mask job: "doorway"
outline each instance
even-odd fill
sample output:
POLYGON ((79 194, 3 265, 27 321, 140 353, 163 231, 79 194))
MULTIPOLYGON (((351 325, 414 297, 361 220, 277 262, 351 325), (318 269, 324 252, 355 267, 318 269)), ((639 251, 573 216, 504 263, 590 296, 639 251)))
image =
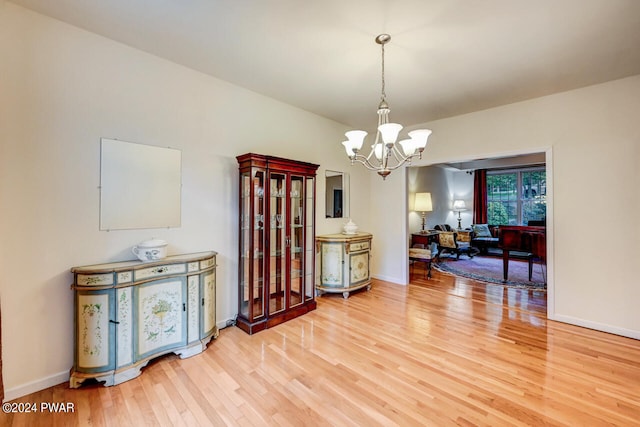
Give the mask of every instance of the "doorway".
MULTIPOLYGON (((474 222, 474 194, 473 181, 474 171, 478 169, 493 170, 503 170, 528 167, 542 167, 546 175, 544 186, 546 193, 546 213, 544 219, 546 226, 546 263, 545 274, 547 294, 547 318, 554 313, 553 294, 554 287, 553 278, 553 189, 551 148, 543 152, 526 152, 480 159, 451 160, 445 162, 407 168, 408 222, 408 236, 420 229, 420 214, 412 210, 411 195, 418 192, 431 192, 433 201, 433 211, 427 216, 427 228, 433 228, 437 224, 450 224, 452 228, 458 228, 458 218, 461 217, 461 229, 469 228, 474 222), (453 202, 460 199, 466 202, 466 210, 461 212, 453 209, 453 202)), ((529 191, 526 196, 530 199, 533 192, 529 191)), ((407 284, 410 279, 407 268, 407 284)), ((534 264, 535 269, 541 268, 534 264)), ((536 190, 536 195, 540 192, 536 190)))

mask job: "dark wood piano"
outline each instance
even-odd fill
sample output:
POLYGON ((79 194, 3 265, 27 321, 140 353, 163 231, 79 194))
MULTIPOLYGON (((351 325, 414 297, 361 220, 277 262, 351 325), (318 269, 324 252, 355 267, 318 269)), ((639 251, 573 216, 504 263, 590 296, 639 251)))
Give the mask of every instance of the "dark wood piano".
POLYGON ((503 278, 507 281, 510 252, 515 251, 526 254, 529 264, 529 280, 531 280, 533 263, 534 259, 539 259, 544 265, 546 262, 546 226, 500 226, 499 231, 499 247, 503 252, 503 278))

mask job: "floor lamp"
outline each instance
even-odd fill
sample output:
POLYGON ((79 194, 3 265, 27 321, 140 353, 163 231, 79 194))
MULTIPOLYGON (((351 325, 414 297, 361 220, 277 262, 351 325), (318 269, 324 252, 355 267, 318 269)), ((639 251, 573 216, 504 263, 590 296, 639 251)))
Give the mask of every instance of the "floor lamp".
POLYGON ((458 212, 458 230, 462 230, 461 223, 461 212, 466 210, 465 200, 455 200, 453 204, 453 210, 457 212, 458 212))
POLYGON ((414 210, 421 213, 422 221, 421 233, 426 233, 425 227, 426 223, 426 212, 430 212, 433 210, 432 206, 431 195, 428 191, 424 193, 416 193, 415 195, 414 210))

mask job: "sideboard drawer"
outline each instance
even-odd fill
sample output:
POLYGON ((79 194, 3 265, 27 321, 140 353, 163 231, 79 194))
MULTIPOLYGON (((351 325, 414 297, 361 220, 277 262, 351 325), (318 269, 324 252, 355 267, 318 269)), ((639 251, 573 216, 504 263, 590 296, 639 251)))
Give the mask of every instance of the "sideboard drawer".
POLYGON ((104 286, 113 285, 113 273, 107 273, 103 274, 78 274, 76 281, 77 285, 82 286, 104 286))
POLYGON ((370 249, 370 245, 369 241, 362 241, 360 242, 355 242, 350 244, 349 249, 350 252, 355 252, 359 251, 368 250, 370 249))
POLYGON ((134 272, 135 280, 140 280, 152 278, 160 277, 172 274, 179 274, 186 273, 187 269, 185 262, 180 264, 170 264, 152 267, 144 269, 137 270, 134 272))

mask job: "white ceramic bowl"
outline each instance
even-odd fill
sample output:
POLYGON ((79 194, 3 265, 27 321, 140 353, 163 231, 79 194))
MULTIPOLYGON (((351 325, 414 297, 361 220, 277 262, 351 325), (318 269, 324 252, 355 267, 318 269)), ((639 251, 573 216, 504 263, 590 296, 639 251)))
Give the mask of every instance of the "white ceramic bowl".
POLYGON ((349 235, 356 234, 358 227, 350 218, 349 221, 344 225, 343 230, 343 234, 347 234, 349 235))
POLYGON ((140 243, 132 248, 132 253, 138 257, 142 261, 148 262, 149 261, 161 260, 167 256, 167 243, 165 240, 157 239, 152 239, 140 243))

